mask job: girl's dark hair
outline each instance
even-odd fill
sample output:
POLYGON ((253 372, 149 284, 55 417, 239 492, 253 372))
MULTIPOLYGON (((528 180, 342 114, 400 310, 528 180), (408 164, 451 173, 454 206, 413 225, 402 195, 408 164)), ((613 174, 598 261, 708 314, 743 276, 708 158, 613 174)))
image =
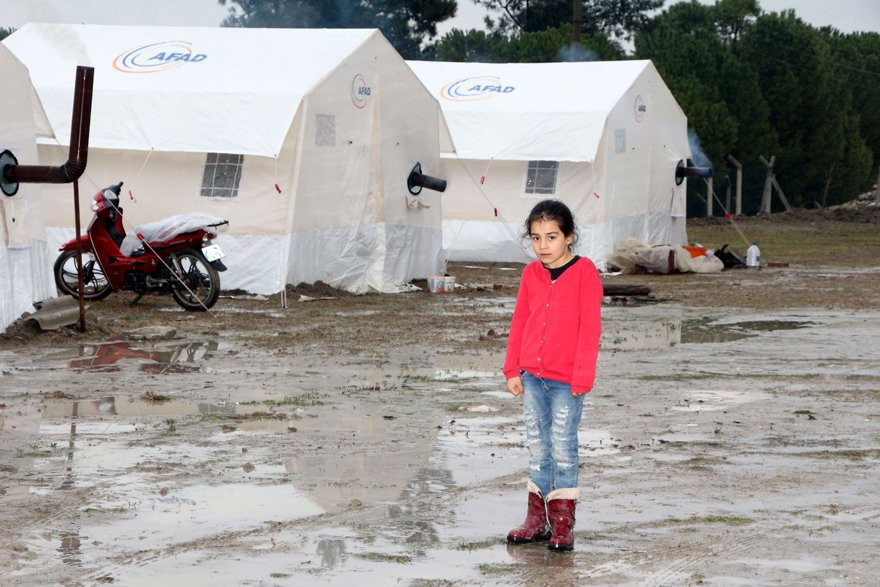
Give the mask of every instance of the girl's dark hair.
POLYGON ((572 236, 572 246, 576 245, 578 238, 578 233, 572 212, 565 204, 558 200, 547 199, 542 201, 535 205, 529 214, 525 222, 525 231, 522 236, 525 238, 530 238, 532 223, 538 221, 555 221, 565 237, 572 236))

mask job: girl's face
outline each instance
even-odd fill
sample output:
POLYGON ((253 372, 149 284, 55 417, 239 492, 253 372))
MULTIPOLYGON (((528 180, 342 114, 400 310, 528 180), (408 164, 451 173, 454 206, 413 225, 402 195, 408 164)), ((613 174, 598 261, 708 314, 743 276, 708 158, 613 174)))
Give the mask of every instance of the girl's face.
POLYGON ((557 268, 566 264, 572 257, 569 247, 572 243, 573 237, 564 235, 555 220, 538 220, 532 222, 530 229, 530 236, 533 249, 541 262, 548 268, 557 268))

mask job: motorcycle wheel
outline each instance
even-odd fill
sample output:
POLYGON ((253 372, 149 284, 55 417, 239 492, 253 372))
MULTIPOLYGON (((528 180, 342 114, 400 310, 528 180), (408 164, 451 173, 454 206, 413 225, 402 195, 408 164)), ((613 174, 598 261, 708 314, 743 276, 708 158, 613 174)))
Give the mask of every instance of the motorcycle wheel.
POLYGON ((182 273, 181 278, 186 287, 177 281, 172 287, 172 296, 181 307, 188 311, 205 311, 215 305, 220 293, 220 282, 219 273, 209 264, 200 251, 190 249, 176 255, 182 273))
MULTIPOLYGON (((83 299, 89 301, 95 301, 104 299, 113 291, 110 283, 106 277, 101 266, 93 255, 86 253, 82 257, 83 281, 83 299)), ((62 252, 55 261, 53 273, 57 288, 63 294, 78 298, 77 250, 68 250, 62 252)))

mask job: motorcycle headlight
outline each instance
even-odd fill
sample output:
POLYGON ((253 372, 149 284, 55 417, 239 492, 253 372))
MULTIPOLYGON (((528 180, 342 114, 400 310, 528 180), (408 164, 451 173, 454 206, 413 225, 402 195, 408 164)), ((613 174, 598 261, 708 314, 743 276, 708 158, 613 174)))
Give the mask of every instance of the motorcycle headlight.
POLYGON ((92 201, 91 205, 90 203, 90 208, 93 212, 97 212, 98 208, 98 204, 96 201, 92 201))

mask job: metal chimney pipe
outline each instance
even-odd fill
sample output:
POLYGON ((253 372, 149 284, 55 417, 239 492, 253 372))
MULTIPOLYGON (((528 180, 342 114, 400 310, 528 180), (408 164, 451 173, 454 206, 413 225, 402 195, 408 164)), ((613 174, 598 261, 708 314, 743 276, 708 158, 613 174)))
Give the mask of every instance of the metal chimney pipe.
POLYGON ((90 125, 94 71, 94 67, 78 66, 76 72, 70 143, 68 160, 59 166, 23 165, 9 164, 2 168, 4 181, 11 184, 24 183, 69 183, 78 179, 86 170, 90 125))
POLYGON ((680 160, 677 165, 675 172, 675 180, 677 185, 681 184, 685 177, 698 177, 709 178, 714 175, 714 169, 710 167, 687 166, 683 160, 680 160))

